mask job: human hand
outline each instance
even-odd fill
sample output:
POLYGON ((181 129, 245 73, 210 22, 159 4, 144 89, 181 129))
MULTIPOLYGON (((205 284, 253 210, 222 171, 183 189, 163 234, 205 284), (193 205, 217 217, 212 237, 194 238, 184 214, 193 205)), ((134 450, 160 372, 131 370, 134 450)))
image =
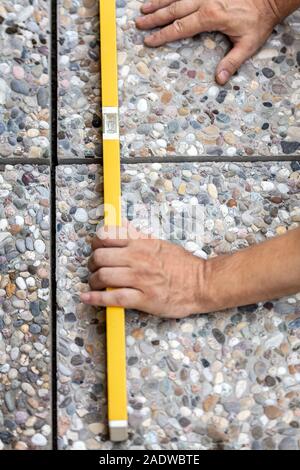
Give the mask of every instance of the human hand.
POLYGON ((213 257, 206 261, 194 256, 179 246, 153 238, 135 230, 132 225, 126 225, 121 228, 112 227, 101 231, 92 243, 93 252, 88 263, 91 272, 90 283, 92 291, 81 294, 81 299, 85 304, 101 306, 121 306, 168 318, 182 318, 194 313, 209 313, 277 298, 299 292, 300 288, 300 228, 289 231, 284 235, 229 255, 213 257), (104 291, 104 289, 112 286, 114 290, 104 291))
POLYGON ((90 281, 91 292, 81 294, 81 300, 87 304, 102 306, 119 306, 138 310, 158 316, 173 318, 181 318, 194 313, 200 313, 205 311, 205 301, 203 277, 206 261, 194 256, 182 248, 171 243, 153 238, 135 230, 132 225, 128 225, 119 229, 115 227, 103 229, 94 239, 92 243, 93 252, 90 258, 88 266, 91 272, 90 281), (107 291, 103 290, 110 287, 115 289, 107 291))
POLYGON ((145 15, 136 19, 136 24, 138 28, 145 30, 161 27, 159 30, 145 37, 145 45, 152 47, 157 47, 172 41, 190 37, 203 32, 219 31, 227 35, 234 46, 218 65, 216 72, 216 79, 219 84, 224 85, 243 63, 255 53, 265 42, 271 33, 275 25, 300 4, 299 0, 285 0, 285 7, 281 0, 163 0, 152 0, 143 5, 141 11, 145 15))

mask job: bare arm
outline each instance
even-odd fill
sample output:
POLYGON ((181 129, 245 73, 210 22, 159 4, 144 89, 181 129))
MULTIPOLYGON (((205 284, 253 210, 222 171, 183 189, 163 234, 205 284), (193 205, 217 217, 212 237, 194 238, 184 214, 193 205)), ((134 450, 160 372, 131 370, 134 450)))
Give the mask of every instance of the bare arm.
POLYGON ((115 227, 102 232, 93 241, 93 253, 89 262, 89 267, 92 273, 90 280, 91 292, 82 295, 82 300, 88 304, 108 306, 113 305, 136 309, 159 316, 180 318, 196 313, 206 313, 277 298, 282 296, 300 292, 300 228, 291 231, 285 235, 230 255, 216 257, 206 261, 195 256, 180 247, 169 242, 150 238, 132 229, 131 234, 126 230, 120 235, 115 227), (107 292, 99 290, 112 286, 116 289, 107 292))
POLYGON ((143 5, 142 10, 143 16, 137 18, 136 23, 137 27, 144 30, 150 30, 157 27, 161 28, 145 37, 145 44, 150 47, 156 47, 172 41, 194 36, 202 32, 219 31, 227 35, 233 44, 233 48, 228 53, 219 63, 216 70, 216 79, 219 84, 225 84, 244 62, 254 54, 265 42, 272 32, 274 26, 300 6, 300 0, 179 0, 152 0, 143 5))
POLYGON ((300 228, 263 243, 227 256, 216 257, 207 262, 205 280, 208 291, 208 310, 212 311, 269 300, 300 292, 300 228))

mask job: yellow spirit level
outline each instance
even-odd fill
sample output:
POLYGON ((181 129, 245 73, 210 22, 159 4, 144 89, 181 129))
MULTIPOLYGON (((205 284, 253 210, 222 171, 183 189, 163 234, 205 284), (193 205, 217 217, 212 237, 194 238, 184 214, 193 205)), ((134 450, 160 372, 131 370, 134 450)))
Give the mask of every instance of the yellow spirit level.
MULTIPOLYGON (((118 111, 118 76, 117 53, 116 16, 115 0, 100 0, 100 26, 101 60, 102 102, 103 128, 103 149, 104 183, 105 226, 121 226, 121 199, 120 154, 118 111)), ((107 355, 107 381, 108 403, 108 414, 110 437, 111 441, 122 441, 127 439, 127 405, 125 327, 125 314, 123 308, 115 307, 108 307, 106 313, 107 355)))

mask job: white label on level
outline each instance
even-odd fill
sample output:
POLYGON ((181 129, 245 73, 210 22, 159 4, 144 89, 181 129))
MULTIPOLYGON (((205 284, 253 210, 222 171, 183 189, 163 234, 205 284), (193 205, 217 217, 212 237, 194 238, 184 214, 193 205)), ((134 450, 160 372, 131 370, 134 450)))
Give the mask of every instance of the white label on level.
POLYGON ((106 140, 118 140, 119 138, 119 131, 118 112, 118 108, 116 107, 103 107, 102 114, 103 112, 103 139, 106 140))

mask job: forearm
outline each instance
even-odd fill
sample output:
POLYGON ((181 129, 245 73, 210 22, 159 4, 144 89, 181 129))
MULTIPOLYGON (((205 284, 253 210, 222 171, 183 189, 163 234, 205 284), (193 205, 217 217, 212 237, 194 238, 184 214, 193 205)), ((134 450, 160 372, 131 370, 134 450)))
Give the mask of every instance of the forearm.
POLYGON ((300 0, 268 0, 269 3, 272 9, 279 20, 280 21, 289 15, 299 7, 300 7, 300 0))
POLYGON ((265 301, 300 292, 300 228, 290 231, 285 235, 230 255, 217 257, 207 261, 205 269, 204 282, 207 297, 206 310, 210 312, 265 301))

